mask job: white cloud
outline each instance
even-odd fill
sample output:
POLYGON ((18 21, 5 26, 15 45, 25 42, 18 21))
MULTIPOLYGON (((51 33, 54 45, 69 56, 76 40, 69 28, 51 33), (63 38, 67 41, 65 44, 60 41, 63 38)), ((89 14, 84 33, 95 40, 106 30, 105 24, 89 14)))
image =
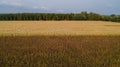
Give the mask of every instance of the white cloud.
POLYGON ((39 9, 48 10, 50 9, 44 6, 33 6, 33 9, 39 9))
POLYGON ((1 4, 11 5, 18 6, 22 6, 21 1, 23 0, 2 0, 0 3, 1 4))
POLYGON ((56 11, 60 13, 66 12, 64 10, 60 9, 56 11))
POLYGON ((44 6, 40 7, 41 9, 48 10, 48 8, 44 6))

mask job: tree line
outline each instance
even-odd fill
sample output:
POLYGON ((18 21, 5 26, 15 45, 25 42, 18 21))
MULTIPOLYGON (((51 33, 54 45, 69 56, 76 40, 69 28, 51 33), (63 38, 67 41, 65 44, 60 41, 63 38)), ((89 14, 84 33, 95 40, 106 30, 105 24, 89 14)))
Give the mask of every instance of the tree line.
POLYGON ((88 20, 103 21, 107 21, 120 22, 120 15, 114 15, 116 14, 108 15, 101 15, 96 13, 90 12, 91 13, 84 12, 80 12, 82 13, 73 14, 75 13, 64 14, 58 13, 60 14, 52 13, 23 13, 9 14, 0 14, 0 20, 3 21, 1 20, 5 21, 3 20, 7 21, 11 21, 10 20, 14 21, 15 20, 19 21, 20 19, 20 21, 27 20, 88 20))

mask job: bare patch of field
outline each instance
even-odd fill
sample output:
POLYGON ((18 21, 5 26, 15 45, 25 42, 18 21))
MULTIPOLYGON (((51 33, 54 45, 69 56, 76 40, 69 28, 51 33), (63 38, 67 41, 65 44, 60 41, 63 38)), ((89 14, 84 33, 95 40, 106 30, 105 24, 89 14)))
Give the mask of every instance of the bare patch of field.
POLYGON ((0 21, 0 35, 120 35, 120 23, 109 22, 97 21, 0 21))

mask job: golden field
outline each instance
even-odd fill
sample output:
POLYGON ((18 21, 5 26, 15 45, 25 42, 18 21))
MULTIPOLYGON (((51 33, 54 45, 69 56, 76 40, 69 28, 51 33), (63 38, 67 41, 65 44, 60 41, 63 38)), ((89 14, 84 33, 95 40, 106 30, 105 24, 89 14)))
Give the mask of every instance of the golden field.
POLYGON ((0 35, 4 35, 2 36, 7 35, 120 35, 120 23, 109 22, 101 21, 0 21, 0 35))
POLYGON ((0 67, 120 67, 120 23, 109 22, 97 21, 0 21, 0 67), (108 36, 108 35, 112 35, 113 36, 108 36), (58 36, 61 35, 63 36, 58 36), (105 36, 100 36, 103 35, 105 36))

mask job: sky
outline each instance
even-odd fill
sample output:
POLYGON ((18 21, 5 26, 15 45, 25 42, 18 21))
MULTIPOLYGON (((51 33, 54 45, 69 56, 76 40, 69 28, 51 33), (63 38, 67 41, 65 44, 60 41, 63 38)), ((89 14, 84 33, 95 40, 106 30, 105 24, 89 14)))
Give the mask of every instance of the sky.
MULTIPOLYGON (((80 13, 82 11, 93 12, 103 14, 120 14, 120 0, 0 0, 0 6, 2 6, 1 8, 0 9, 0 13, 5 12, 12 13, 8 10, 11 10, 11 7, 10 6, 18 7, 18 8, 20 7, 33 10, 36 10, 36 12, 41 12, 38 10, 45 10, 49 12, 49 11, 53 12, 64 13, 80 13), (3 6, 7 6, 6 5, 8 6, 8 8, 4 8, 3 6)), ((21 9, 21 13, 23 10, 24 9, 21 9)), ((29 11, 30 13, 30 10, 29 11)), ((16 12, 17 14, 17 11, 16 12)))

